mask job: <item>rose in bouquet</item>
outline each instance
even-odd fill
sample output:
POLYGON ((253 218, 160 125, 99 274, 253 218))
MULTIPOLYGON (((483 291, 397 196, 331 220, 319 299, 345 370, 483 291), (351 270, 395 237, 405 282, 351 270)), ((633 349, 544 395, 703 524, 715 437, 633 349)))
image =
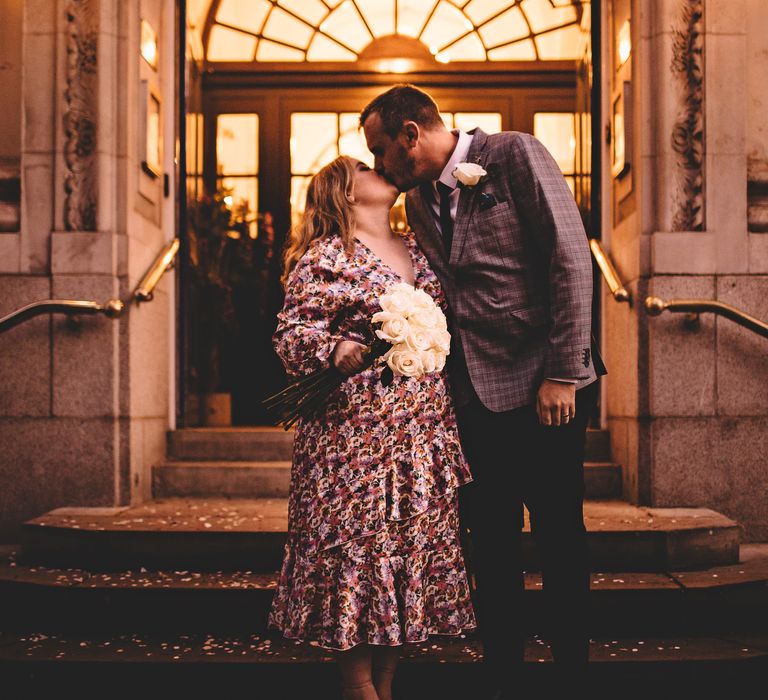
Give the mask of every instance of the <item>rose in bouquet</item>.
MULTIPOLYGON (((450 337, 445 316, 432 297, 425 292, 405 283, 399 283, 390 288, 379 300, 382 311, 375 313, 371 320, 373 324, 381 324, 375 331, 376 339, 366 350, 368 368, 379 359, 386 363, 380 379, 385 386, 390 384, 395 376, 418 377, 443 370, 450 347, 450 337)), ((286 389, 264 400, 263 404, 276 417, 275 424, 282 424, 287 431, 299 418, 309 418, 326 402, 327 396, 348 378, 332 366, 291 383, 286 389)))

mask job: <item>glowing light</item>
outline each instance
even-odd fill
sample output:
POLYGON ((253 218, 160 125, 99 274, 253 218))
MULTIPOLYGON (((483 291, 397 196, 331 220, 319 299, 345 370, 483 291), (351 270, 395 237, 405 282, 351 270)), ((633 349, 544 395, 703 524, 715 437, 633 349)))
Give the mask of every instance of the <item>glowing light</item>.
POLYGON ((623 23, 618 35, 618 45, 619 67, 627 61, 631 54, 631 40, 629 19, 623 23))
POLYGON ((142 56, 152 68, 156 68, 158 54, 157 37, 156 33, 150 23, 146 20, 141 20, 141 34, 140 51, 142 56))
POLYGON ((384 59, 379 61, 378 64, 377 70, 382 73, 390 73, 403 74, 408 72, 411 66, 411 62, 407 59, 399 58, 393 59, 384 59))
POLYGON ((436 62, 437 61, 444 64, 451 62, 450 61, 450 55, 446 52, 440 52, 435 55, 436 62))
POLYGON ((231 207, 233 204, 233 196, 229 195, 228 195, 224 197, 224 201, 227 206, 231 207))

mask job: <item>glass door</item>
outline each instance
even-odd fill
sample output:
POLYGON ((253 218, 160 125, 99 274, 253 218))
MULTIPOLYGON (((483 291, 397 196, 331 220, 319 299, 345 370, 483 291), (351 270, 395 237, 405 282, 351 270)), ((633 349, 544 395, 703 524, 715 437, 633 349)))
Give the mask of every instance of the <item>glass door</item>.
MULTIPOLYGON (((231 397, 231 425, 265 425, 269 421, 260 400, 283 387, 287 379, 270 343, 283 297, 280 283, 281 253, 287 234, 303 208, 308 182, 314 172, 341 153, 372 163, 358 122, 360 109, 381 90, 376 87, 327 89, 298 87, 288 91, 249 89, 246 94, 220 91, 209 96, 205 108, 205 151, 204 174, 207 196, 222 197, 233 212, 241 212, 246 221, 226 236, 241 275, 229 276, 228 302, 220 308, 232 324, 204 330, 200 319, 191 318, 198 327, 197 342, 211 333, 219 333, 217 365, 220 373, 208 386, 231 397)), ((573 189, 575 179, 573 88, 553 86, 537 88, 513 88, 489 90, 479 87, 429 89, 441 108, 445 125, 467 130, 479 125, 488 134, 510 128, 535 133, 553 153, 573 189)), ((402 196, 393 210, 393 227, 402 228, 406 225, 402 196)), ((200 376, 192 377, 193 386, 200 387, 200 376)))

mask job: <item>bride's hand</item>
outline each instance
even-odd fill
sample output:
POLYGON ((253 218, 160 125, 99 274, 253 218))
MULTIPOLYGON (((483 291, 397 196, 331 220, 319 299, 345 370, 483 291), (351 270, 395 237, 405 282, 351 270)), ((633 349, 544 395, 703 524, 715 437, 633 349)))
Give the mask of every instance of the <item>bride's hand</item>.
POLYGON ((347 376, 353 375, 364 369, 366 362, 367 346, 354 341, 343 340, 337 343, 332 355, 332 361, 335 367, 343 374, 347 376))

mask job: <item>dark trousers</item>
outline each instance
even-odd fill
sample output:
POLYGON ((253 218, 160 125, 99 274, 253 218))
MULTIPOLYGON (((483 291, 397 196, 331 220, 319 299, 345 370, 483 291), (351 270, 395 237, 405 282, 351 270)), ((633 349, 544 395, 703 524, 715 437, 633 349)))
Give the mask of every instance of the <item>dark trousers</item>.
POLYGON ((599 380, 576 392, 576 417, 564 426, 544 426, 539 423, 534 405, 496 413, 485 408, 477 398, 457 410, 461 440, 473 475, 473 482, 460 489, 462 525, 469 528, 471 549, 469 563, 476 582, 475 607, 490 682, 504 684, 504 679, 521 670, 525 643, 521 536, 524 503, 530 512, 531 526, 542 571, 547 619, 541 621, 558 668, 579 673, 586 668, 589 645, 588 633, 590 572, 588 547, 583 518, 584 478, 584 451, 587 425, 597 395, 599 380))

